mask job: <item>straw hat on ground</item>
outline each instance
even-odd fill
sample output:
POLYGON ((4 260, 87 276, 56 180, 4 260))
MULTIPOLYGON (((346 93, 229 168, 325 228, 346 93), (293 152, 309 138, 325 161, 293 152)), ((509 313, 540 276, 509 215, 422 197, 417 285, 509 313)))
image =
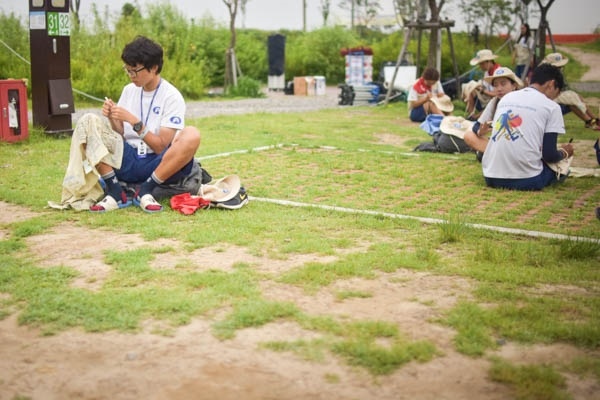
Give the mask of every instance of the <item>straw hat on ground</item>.
POLYGON ((229 200, 236 196, 240 190, 241 185, 240 178, 236 175, 228 175, 212 184, 202 185, 198 194, 205 199, 214 202, 224 202, 229 200))
POLYGON ((454 136, 464 139, 464 134, 472 129, 475 121, 469 121, 462 117, 458 116, 447 116, 442 119, 440 126, 440 131, 443 133, 454 136))
POLYGON ((557 67, 561 67, 567 64, 569 60, 569 59, 565 57, 560 53, 551 53, 547 55, 546 55, 542 61, 541 60, 540 64, 550 64, 557 67))
POLYGON ((470 65, 474 66, 479 64, 485 61, 495 60, 498 56, 494 54, 493 54, 492 50, 486 49, 482 49, 484 50, 479 50, 474 58, 470 60, 470 65))
POLYGON ((445 113, 449 113, 453 111, 454 109, 454 104, 453 104, 451 99, 448 95, 444 95, 440 97, 439 97, 435 95, 431 98, 431 100, 437 107, 441 112, 445 113))
POLYGON ((522 80, 518 78, 510 68, 504 67, 500 67, 495 70, 491 76, 484 77, 484 80, 488 83, 492 84, 494 79, 502 77, 505 77, 516 83, 519 89, 523 88, 524 84, 522 80))

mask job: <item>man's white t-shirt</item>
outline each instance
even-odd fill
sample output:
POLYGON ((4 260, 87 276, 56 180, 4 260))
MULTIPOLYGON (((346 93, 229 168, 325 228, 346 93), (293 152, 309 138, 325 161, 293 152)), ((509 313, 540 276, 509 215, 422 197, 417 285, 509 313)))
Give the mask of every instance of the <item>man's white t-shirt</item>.
POLYGON ((490 178, 518 179, 529 178, 539 175, 543 170, 542 152, 544 133, 551 133, 565 134, 564 122, 559 105, 542 93, 531 87, 506 94, 498 103, 494 116, 491 136, 482 159, 483 175, 490 178))
MULTIPOLYGON (((173 128, 179 131, 184 128, 186 107, 184 99, 180 92, 171 84, 162 77, 159 86, 153 92, 145 92, 142 87, 139 87, 132 83, 125 86, 119 99, 118 105, 125 108, 135 115, 149 128, 150 134, 157 134, 161 127, 173 128)), ((129 123, 124 122, 124 137, 128 144, 136 148, 138 147, 141 141, 138 134, 133 129, 129 123)), ((147 152, 152 153, 152 149, 148 147, 147 152)))
POLYGON ((484 76, 483 74, 483 79, 481 80, 482 86, 484 90, 490 92, 494 92, 494 88, 492 83, 487 81, 488 80, 484 79, 489 77, 494 73, 490 74, 489 71, 485 71, 484 76))
POLYGON ((492 121, 494 116, 497 104, 499 100, 499 98, 497 97, 493 97, 488 103, 485 108, 482 112, 480 116, 477 120, 480 124, 483 124, 489 121, 492 121))

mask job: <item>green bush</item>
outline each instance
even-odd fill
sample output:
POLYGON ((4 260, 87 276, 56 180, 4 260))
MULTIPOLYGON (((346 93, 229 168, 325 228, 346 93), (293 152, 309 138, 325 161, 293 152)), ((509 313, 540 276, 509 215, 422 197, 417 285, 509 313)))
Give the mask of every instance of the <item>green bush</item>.
POLYGON ((237 86, 232 86, 227 89, 227 95, 234 97, 244 97, 257 98, 265 96, 261 89, 261 83, 255 79, 245 76, 241 76, 238 80, 237 86))
POLYGON ((30 79, 30 69, 29 64, 18 57, 14 52, 25 59, 29 59, 29 33, 20 20, 13 14, 8 15, 0 14, 0 38, 4 44, 0 43, 0 79, 30 79), (9 50, 10 47, 13 51, 9 50))
MULTIPOLYGON (((128 79, 121 69, 120 56, 123 46, 138 35, 147 35, 162 45, 165 51, 165 65, 162 76, 178 87, 186 98, 195 99, 204 96, 210 86, 223 86, 225 73, 225 55, 231 39, 229 29, 210 18, 192 21, 170 3, 160 3, 146 8, 136 8, 130 4, 124 5, 119 16, 111 17, 106 8, 101 14, 93 4, 92 10, 94 18, 92 25, 72 29, 71 37, 71 79, 74 88, 101 99, 105 96, 117 99, 128 79)), ((307 32, 283 30, 279 32, 286 37, 285 58, 285 75, 287 80, 292 80, 294 76, 322 75, 330 85, 345 82, 345 60, 340 53, 340 49, 362 46, 373 48, 373 80, 378 80, 381 67, 384 61, 396 62, 406 34, 400 30, 389 34, 363 29, 357 32, 341 27, 328 27, 307 32)), ((249 29, 237 29, 236 56, 243 76, 266 85, 268 74, 268 37, 272 32, 249 29)), ((0 38, 24 58, 29 58, 29 33, 26 22, 12 15, 0 14, 0 38)), ((483 45, 474 43, 466 33, 452 33, 457 68, 460 75, 472 69, 468 62, 483 45)), ((3 46, 0 52, 0 78, 30 78, 30 66, 3 46)), ((417 60, 419 33, 414 32, 407 47, 420 71, 426 66, 430 32, 424 30, 421 35, 421 54, 417 60)), ((454 76, 454 67, 447 33, 444 29, 442 37, 442 78, 454 76)), ((500 53, 499 63, 510 66, 510 55, 506 45, 500 53)), ((504 38, 489 38, 489 47, 496 52, 502 45, 504 38)), ((248 86, 235 91, 254 93, 248 86)))
MULTIPOLYGON (((268 75, 268 55, 267 44, 269 32, 254 30, 245 30, 240 32, 237 38, 236 51, 236 56, 243 75, 251 77, 256 80, 262 82, 266 82, 268 75)), ((226 36, 229 37, 229 31, 226 36)), ((221 75, 221 80, 224 75, 221 75)))
POLYGON ((292 35, 287 42, 286 47, 286 54, 285 73, 288 79, 295 76, 304 76, 321 75, 326 77, 326 81, 332 83, 339 83, 345 81, 345 61, 340 52, 341 48, 356 47, 360 45, 369 45, 361 42, 359 38, 351 31, 340 27, 324 28, 299 35, 292 35))

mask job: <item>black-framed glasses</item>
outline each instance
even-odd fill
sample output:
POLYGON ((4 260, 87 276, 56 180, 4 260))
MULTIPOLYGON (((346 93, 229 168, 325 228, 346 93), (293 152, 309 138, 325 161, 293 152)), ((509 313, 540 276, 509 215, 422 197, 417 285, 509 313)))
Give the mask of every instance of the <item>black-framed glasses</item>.
POLYGON ((135 78, 136 77, 138 73, 145 69, 145 67, 143 66, 135 70, 132 70, 128 69, 126 65, 123 65, 123 69, 127 75, 131 78, 135 78))

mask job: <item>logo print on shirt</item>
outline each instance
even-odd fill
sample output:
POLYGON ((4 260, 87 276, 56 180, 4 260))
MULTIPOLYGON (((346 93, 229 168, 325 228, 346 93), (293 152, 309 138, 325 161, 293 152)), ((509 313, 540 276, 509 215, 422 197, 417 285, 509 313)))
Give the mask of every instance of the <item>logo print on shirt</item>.
POLYGON ((494 130, 496 131, 492 138, 493 141, 497 141, 498 139, 505 138, 503 139, 514 141, 521 137, 520 132, 518 128, 522 125, 522 121, 521 117, 512 113, 512 110, 508 110, 507 112, 501 114, 499 118, 495 122, 494 130))
POLYGON ((152 108, 152 112, 157 115, 159 115, 161 111, 161 107, 160 106, 156 106, 152 108))
POLYGON ((170 118, 170 122, 174 123, 175 124, 181 124, 182 120, 181 118, 177 116, 174 116, 170 118))

